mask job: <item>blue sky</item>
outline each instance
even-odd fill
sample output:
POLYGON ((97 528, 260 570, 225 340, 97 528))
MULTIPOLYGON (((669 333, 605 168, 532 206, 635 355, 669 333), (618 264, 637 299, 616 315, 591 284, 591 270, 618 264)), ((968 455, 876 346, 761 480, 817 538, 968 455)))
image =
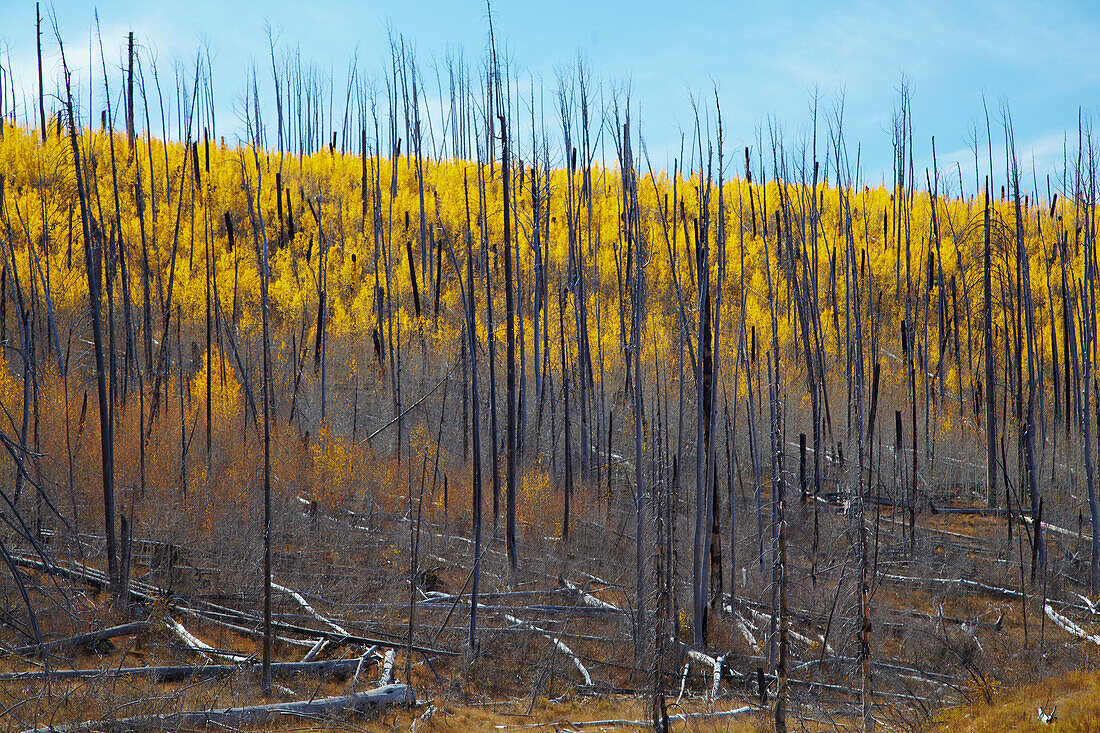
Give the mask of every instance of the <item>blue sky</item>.
MULTIPOLYGON (((606 2, 567 0, 498 3, 493 8, 497 37, 522 77, 541 78, 549 91, 555 86, 555 71, 583 54, 604 85, 628 83, 647 144, 657 166, 672 158, 692 120, 691 95, 709 104, 716 86, 721 100, 728 144, 733 151, 755 142, 757 129, 772 119, 792 140, 808 132, 810 96, 816 91, 826 112, 843 95, 847 135, 852 148, 859 142, 865 178, 876 182, 890 173, 890 119, 903 76, 911 86, 917 174, 931 164, 930 137, 935 134, 941 169, 961 161, 967 191, 973 191, 972 133, 978 123, 984 136, 983 93, 997 125, 1002 101, 1011 109, 1020 157, 1028 174, 1033 158, 1040 175, 1060 169, 1064 133, 1076 134, 1078 108, 1090 115, 1096 111, 1100 79, 1100 10, 1084 3, 850 2, 606 2)), ((348 61, 358 46, 362 71, 375 73, 387 51, 387 28, 403 34, 415 47, 423 70, 449 48, 463 48, 468 58, 482 52, 487 42, 486 10, 483 2, 299 2, 272 0, 260 3, 103 0, 97 4, 108 59, 117 58, 128 29, 163 61, 190 60, 203 39, 212 47, 220 125, 236 125, 233 109, 250 59, 266 64, 268 22, 283 45, 300 45, 304 56, 333 71, 340 89, 348 61)), ((30 93, 34 91, 34 2, 29 0, 0 1, 0 56, 30 93)), ((60 0, 42 7, 55 13, 72 63, 86 72, 93 4, 76 0, 60 0)), ((58 57, 52 35, 46 37, 46 75, 57 72, 58 57)), ((435 75, 424 72, 430 87, 435 75)))

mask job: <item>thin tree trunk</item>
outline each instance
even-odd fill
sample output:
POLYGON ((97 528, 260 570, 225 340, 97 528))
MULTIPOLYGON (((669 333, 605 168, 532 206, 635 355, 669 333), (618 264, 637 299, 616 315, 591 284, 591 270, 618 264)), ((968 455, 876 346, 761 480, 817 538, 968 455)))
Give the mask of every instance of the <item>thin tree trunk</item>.
POLYGON ((989 203, 988 177, 986 183, 984 213, 983 286, 984 300, 983 327, 985 376, 986 468, 986 502, 989 507, 995 507, 997 503, 996 480, 996 443, 995 404, 992 322, 993 307, 992 303, 991 274, 990 203, 989 203))

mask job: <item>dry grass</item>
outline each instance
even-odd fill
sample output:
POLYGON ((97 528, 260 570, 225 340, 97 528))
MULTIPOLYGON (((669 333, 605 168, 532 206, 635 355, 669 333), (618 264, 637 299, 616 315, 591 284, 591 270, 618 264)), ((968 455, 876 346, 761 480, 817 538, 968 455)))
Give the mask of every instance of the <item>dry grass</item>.
POLYGON ((979 704, 947 709, 936 715, 930 730, 935 731, 971 732, 1011 730, 1026 731, 1051 731, 1080 732, 1100 730, 1100 671, 1075 670, 1065 675, 997 693, 992 704, 979 704), (1048 712, 1056 708, 1056 721, 1052 724, 1039 723, 1036 710, 1041 707, 1048 712))
MULTIPOLYGON (((418 725, 418 730, 433 731, 491 731, 514 730, 545 731, 568 730, 572 724, 605 720, 645 720, 651 713, 645 701, 627 697, 588 697, 559 701, 520 699, 484 705, 469 705, 442 699, 431 702, 437 707, 431 717, 418 725)), ((768 715, 761 713, 733 718, 695 719, 687 723, 673 724, 676 730, 707 732, 747 733, 768 730, 768 715)), ((378 731, 403 729, 424 714, 425 706, 413 711, 394 711, 364 725, 365 730, 378 731)), ((707 712, 706 707, 697 701, 669 710, 669 714, 707 712)), ((643 730, 652 726, 607 725, 588 730, 643 730)), ((711 709, 717 711, 735 708, 729 702, 711 709)))

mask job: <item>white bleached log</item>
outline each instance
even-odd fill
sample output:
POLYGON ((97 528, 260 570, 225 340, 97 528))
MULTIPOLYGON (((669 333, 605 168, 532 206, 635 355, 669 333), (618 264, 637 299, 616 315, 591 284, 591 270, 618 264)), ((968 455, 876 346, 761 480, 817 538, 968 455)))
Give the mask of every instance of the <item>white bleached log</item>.
POLYGON ((1097 645, 1100 645, 1100 635, 1090 634, 1070 619, 1058 613, 1048 604, 1045 604, 1044 609, 1046 614, 1055 624, 1068 633, 1075 637, 1083 639, 1097 645))
POLYGON ((166 624, 184 643, 191 650, 207 655, 220 657, 235 662, 243 662, 248 660, 247 656, 217 650, 207 644, 187 630, 184 626, 174 619, 167 617, 166 624))
POLYGON ((386 651, 383 663, 380 672, 379 687, 389 685, 392 680, 396 654, 394 650, 391 649, 386 651))
POLYGON ((240 726, 262 723, 280 716, 308 717, 327 716, 366 711, 396 704, 415 704, 415 695, 411 687, 403 684, 385 686, 365 692, 343 696, 215 710, 178 712, 134 717, 110 721, 91 721, 69 725, 58 725, 28 730, 23 733, 49 733, 60 731, 75 733, 79 731, 107 731, 111 733, 133 733, 137 731, 156 730, 172 731, 191 728, 240 726))
POLYGON ((317 612, 305 599, 302 595, 292 589, 273 582, 271 587, 290 596, 310 615, 314 618, 327 626, 336 633, 346 636, 352 636, 348 631, 338 624, 317 612))

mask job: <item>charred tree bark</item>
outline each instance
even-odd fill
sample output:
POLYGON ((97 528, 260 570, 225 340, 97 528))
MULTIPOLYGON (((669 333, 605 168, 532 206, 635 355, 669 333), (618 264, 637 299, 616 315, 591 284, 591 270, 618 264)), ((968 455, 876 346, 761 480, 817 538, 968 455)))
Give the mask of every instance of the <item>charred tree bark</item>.
POLYGON ((994 374, 992 322, 991 247, 991 232, 989 192, 987 178, 986 183, 984 213, 983 285, 984 301, 983 327, 985 384, 986 460, 986 502, 989 507, 995 507, 997 503, 996 478, 996 439, 994 374))
POLYGON ((95 356, 95 369, 99 414, 101 453, 101 471, 109 587, 112 594, 117 595, 120 590, 115 528, 114 463, 113 454, 113 425, 110 418, 101 309, 99 252, 100 248, 93 239, 93 226, 81 163, 81 156, 70 86, 70 76, 62 47, 61 51, 65 79, 68 126, 80 207, 84 247, 85 268, 95 356))

